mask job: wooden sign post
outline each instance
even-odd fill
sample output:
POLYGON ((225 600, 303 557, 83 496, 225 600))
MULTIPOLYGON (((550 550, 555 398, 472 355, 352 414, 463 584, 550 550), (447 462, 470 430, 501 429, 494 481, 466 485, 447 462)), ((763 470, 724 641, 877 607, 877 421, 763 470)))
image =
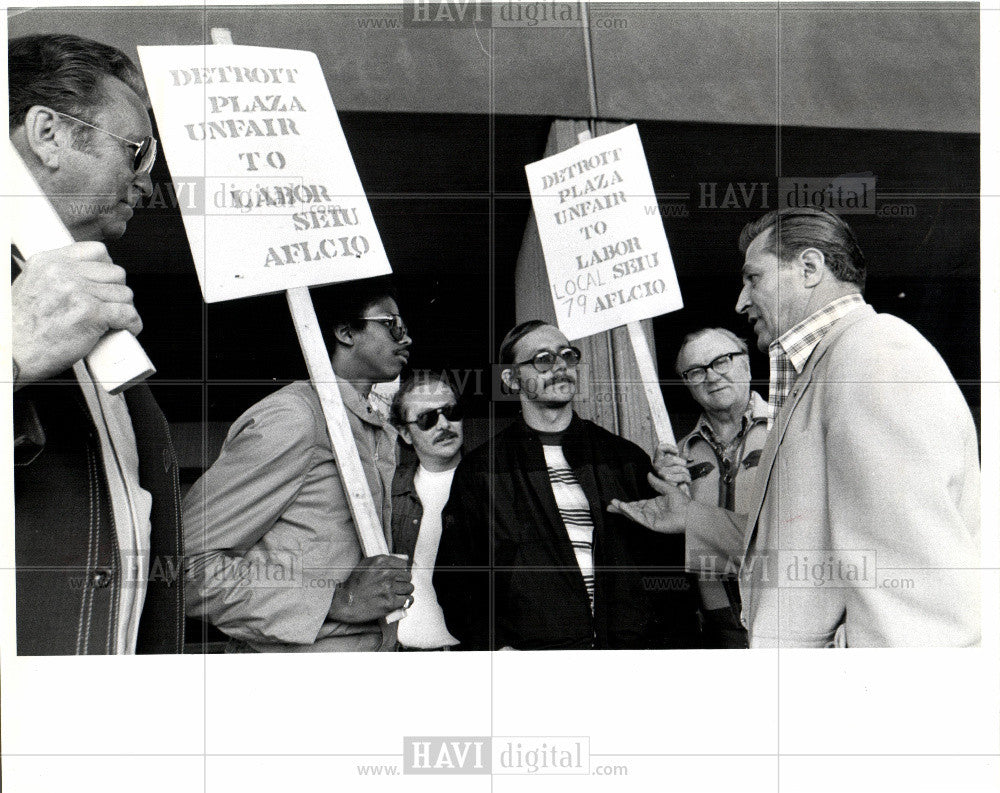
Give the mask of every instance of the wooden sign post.
MULTIPOLYGON (((13 144, 8 144, 7 164, 4 170, 7 179, 9 195, 8 204, 14 245, 25 259, 42 252, 71 245, 74 240, 44 193, 37 184, 13 144)), ((90 377, 114 396, 155 373, 155 368, 136 338, 125 329, 107 333, 85 358, 90 377)))
POLYGON ((626 325, 658 440, 675 445, 675 439, 641 321, 683 307, 670 250, 659 214, 645 157, 635 124, 593 139, 588 132, 580 133, 578 145, 525 167, 558 325, 571 341, 626 325))
MULTIPOLYGON (((384 275, 392 272, 320 66, 314 52, 235 46, 228 30, 214 27, 211 32, 213 47, 138 47, 139 56, 165 148, 169 152, 174 173, 205 174, 202 206, 181 209, 205 301, 209 303, 284 291, 313 386, 319 396, 334 455, 363 553, 367 556, 388 554, 388 543, 369 489, 308 287, 384 275)), ((388 615, 386 624, 399 620, 403 610, 388 615)))

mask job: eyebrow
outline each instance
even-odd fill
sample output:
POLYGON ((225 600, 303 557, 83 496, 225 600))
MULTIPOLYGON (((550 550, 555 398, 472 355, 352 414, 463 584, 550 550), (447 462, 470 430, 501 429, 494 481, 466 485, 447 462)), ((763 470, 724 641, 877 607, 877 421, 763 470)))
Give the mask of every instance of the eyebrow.
POLYGON ((719 358, 731 355, 742 354, 743 350, 732 350, 727 352, 716 355, 704 364, 692 364, 684 368, 685 372, 687 369, 699 367, 703 368, 719 358))
POLYGON ((564 349, 567 349, 570 345, 565 345, 554 347, 542 347, 536 348, 533 352, 529 353, 529 357, 533 357, 543 352, 547 352, 553 354, 558 354, 558 352, 564 349))

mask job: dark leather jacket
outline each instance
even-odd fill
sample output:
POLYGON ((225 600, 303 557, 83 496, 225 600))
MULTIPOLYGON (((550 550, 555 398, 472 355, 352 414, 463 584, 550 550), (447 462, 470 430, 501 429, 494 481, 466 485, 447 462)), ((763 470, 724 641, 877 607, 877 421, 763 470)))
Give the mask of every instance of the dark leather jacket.
MULTIPOLYGON (((113 652, 117 601, 123 583, 108 488, 101 459, 101 444, 78 383, 70 370, 56 378, 22 388, 14 394, 15 476, 15 529, 17 649, 19 655, 104 654, 113 652)), ((125 392, 139 453, 140 485, 152 494, 149 584, 140 620, 137 653, 180 653, 183 648, 182 538, 180 528, 178 468, 167 424, 147 385, 137 385, 125 392)))
POLYGON ((585 585, 553 495, 539 438, 521 419, 465 458, 458 467, 443 517, 443 530, 433 582, 450 631, 466 649, 588 649, 643 648, 689 646, 694 641, 696 600, 684 569, 682 538, 660 536, 605 510, 613 498, 630 501, 655 495, 646 478, 652 464, 640 447, 574 415, 563 441, 563 451, 590 503, 594 530, 595 610, 592 615, 585 585))

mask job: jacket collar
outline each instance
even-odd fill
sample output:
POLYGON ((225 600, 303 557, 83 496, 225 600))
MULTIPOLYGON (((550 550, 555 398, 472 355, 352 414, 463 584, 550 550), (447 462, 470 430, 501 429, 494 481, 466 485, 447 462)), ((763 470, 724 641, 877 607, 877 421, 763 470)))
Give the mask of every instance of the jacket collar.
POLYGON ((414 477, 419 464, 418 460, 414 459, 413 463, 403 466, 397 467, 396 473, 393 479, 392 488, 392 494, 393 498, 405 495, 411 495, 415 493, 414 481, 414 477))
MULTIPOLYGON (((768 417, 768 405, 758 393, 751 389, 747 407, 742 417, 740 435, 745 434, 748 428, 758 423, 766 422, 768 417)), ((690 434, 687 440, 688 443, 696 437, 700 437, 711 444, 718 443, 706 413, 702 412, 694 429, 690 434)))
POLYGON ((416 492, 414 482, 414 478, 419 466, 419 459, 414 455, 413 461, 406 465, 401 465, 397 467, 392 486, 392 497, 407 495, 411 495, 416 498, 416 492))
POLYGON ((755 484, 754 504, 748 516, 744 553, 748 551, 756 536, 759 517, 778 449, 782 441, 791 417, 808 386, 817 365, 832 344, 849 328, 861 320, 875 316, 875 310, 867 303, 842 318, 830 329, 819 343, 808 360, 803 370, 796 380, 787 400, 776 417, 774 425, 769 433, 763 450, 755 484))
POLYGON ((338 377, 337 383, 345 408, 361 420, 379 429, 386 429, 390 426, 378 411, 373 408, 370 404, 356 389, 350 382, 338 377))
MULTIPOLYGON (((562 447, 567 460, 572 466, 575 460, 579 460, 584 446, 587 440, 582 419, 573 410, 570 423, 564 433, 562 447)), ((519 437, 522 442, 532 440, 540 446, 539 433, 527 425, 522 414, 519 413, 516 426, 518 427, 519 437)))

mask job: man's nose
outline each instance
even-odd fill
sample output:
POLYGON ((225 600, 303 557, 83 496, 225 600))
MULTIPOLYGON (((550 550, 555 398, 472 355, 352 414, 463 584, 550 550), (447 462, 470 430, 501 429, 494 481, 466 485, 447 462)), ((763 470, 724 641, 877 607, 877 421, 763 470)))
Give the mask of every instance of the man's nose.
POLYGON ((706 380, 717 381, 723 379, 723 376, 716 371, 711 365, 705 367, 706 376, 706 380))
POLYGON ((153 184, 150 174, 143 172, 135 175, 134 183, 139 190, 142 196, 147 198, 151 196, 153 191, 153 184))
POLYGON ((739 294, 735 309, 738 314, 746 313, 750 305, 750 301, 747 295, 747 287, 745 284, 739 294))

